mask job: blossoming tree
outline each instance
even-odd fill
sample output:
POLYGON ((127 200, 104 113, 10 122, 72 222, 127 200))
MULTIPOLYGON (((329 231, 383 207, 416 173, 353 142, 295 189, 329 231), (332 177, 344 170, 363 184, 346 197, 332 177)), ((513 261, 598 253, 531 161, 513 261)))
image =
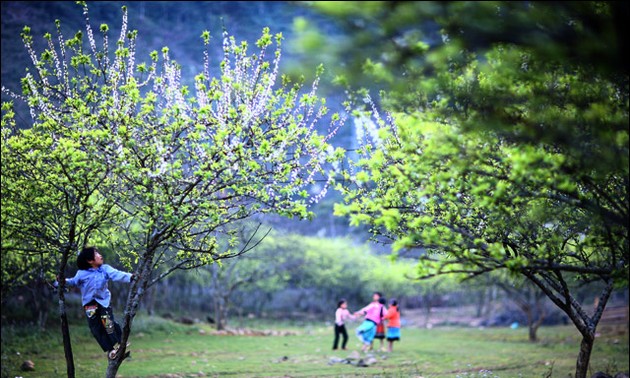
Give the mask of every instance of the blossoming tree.
MULTIPOLYGON (((252 54, 247 43, 239 43, 225 32, 223 36, 223 60, 214 70, 206 48, 201 72, 190 81, 192 89, 186 85, 179 65, 171 56, 167 47, 152 53, 150 64, 136 62, 135 46, 138 33, 127 28, 127 15, 124 6, 121 32, 111 52, 107 25, 100 25, 100 42, 91 28, 87 6, 84 6, 86 29, 67 41, 60 33, 56 44, 48 33, 49 47, 38 56, 26 27, 23 37, 35 70, 23 79, 24 99, 28 101, 34 121, 33 127, 26 131, 15 129, 2 135, 7 140, 24 139, 24 133, 52 133, 52 139, 47 148, 56 151, 62 141, 70 141, 85 158, 86 169, 102 165, 103 178, 116 190, 94 190, 90 204, 100 201, 115 204, 115 211, 107 214, 109 232, 99 240, 114 247, 139 279, 132 282, 125 305, 121 351, 116 359, 109 362, 106 376, 114 377, 124 358, 124 351, 143 293, 153 284, 175 269, 188 269, 240 254, 241 250, 219 248, 218 236, 237 221, 270 212, 292 217, 309 217, 308 206, 322 198, 332 179, 326 166, 343 155, 343 150, 334 150, 328 143, 343 120, 336 114, 327 118, 325 102, 316 96, 317 80, 304 92, 302 82, 293 83, 279 73, 281 35, 272 36, 266 28, 256 43, 257 52, 252 54), (97 144, 82 135, 88 131, 100 138, 97 144), (313 193, 311 185, 322 180, 321 190, 313 193), (319 134, 325 121, 328 132, 319 134), (40 124, 51 125, 45 131, 40 124)), ((90 178, 81 171, 62 172, 69 180, 86 181, 90 178)), ((210 33, 203 31, 202 40, 209 47, 210 33)), ((41 215, 52 219, 53 208, 41 215)), ((46 149, 40 149, 39 154, 47 155, 46 149)))

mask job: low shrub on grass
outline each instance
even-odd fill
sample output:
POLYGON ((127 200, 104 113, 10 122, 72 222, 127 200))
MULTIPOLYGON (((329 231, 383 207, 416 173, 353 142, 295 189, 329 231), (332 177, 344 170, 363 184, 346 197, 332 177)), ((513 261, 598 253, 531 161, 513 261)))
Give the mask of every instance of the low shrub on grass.
POLYGON ((137 334, 141 333, 146 334, 153 334, 161 332, 169 334, 170 333, 183 333, 190 329, 191 326, 177 323, 171 320, 156 316, 142 316, 134 318, 133 326, 133 330, 132 334, 137 334))

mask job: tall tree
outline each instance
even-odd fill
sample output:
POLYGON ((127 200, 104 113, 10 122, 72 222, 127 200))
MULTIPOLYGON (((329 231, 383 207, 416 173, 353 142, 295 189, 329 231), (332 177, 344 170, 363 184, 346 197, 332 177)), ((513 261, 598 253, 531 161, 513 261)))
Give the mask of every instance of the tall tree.
POLYGON ((507 281, 503 279, 498 279, 496 284, 519 309, 524 313, 527 320, 528 332, 528 337, 530 342, 538 342, 537 331, 549 314, 545 305, 546 294, 529 281, 524 279, 507 281))
POLYGON ((484 56, 483 62, 475 57, 442 73, 433 81, 431 90, 442 95, 414 115, 399 117, 396 123, 388 126, 386 120, 364 121, 366 139, 358 165, 362 170, 353 178, 360 185, 347 193, 348 205, 338 207, 339 214, 352 214, 355 222, 365 222, 397 240, 396 247, 422 247, 447 254, 436 260, 429 254, 422 258, 426 276, 448 272, 466 272, 476 276, 502 267, 523 274, 543 290, 571 319, 583 336, 576 372, 579 377, 586 374, 596 327, 614 284, 627 285, 628 243, 628 169, 627 90, 590 71, 568 71, 562 67, 532 61, 526 50, 502 45, 484 56), (518 137, 547 124, 573 126, 573 147, 552 142, 536 144, 522 143, 518 137), (597 311, 589 315, 571 294, 569 282, 573 279, 604 282, 597 311), (499 131, 481 130, 473 125, 486 121, 485 112, 504 114, 499 131), (512 122, 515 136, 511 138, 503 131, 507 122, 512 122), (591 152, 591 159, 585 159, 584 150, 591 152))
MULTIPOLYGON (((453 73, 445 83, 468 88, 477 87, 466 96, 472 101, 483 97, 485 89, 512 91, 515 99, 524 88, 533 90, 566 81, 573 83, 590 83, 566 88, 562 103, 527 95, 518 108, 527 123, 539 120, 571 122, 578 127, 575 134, 579 138, 585 115, 574 111, 573 101, 581 102, 592 93, 598 93, 597 102, 590 100, 592 108, 599 109, 596 124, 601 127, 600 120, 611 120, 606 131, 591 136, 589 148, 618 152, 619 163, 610 162, 606 170, 584 169, 593 165, 570 150, 546 145, 534 146, 515 143, 490 131, 467 131, 461 124, 472 119, 464 113, 454 115, 447 101, 433 103, 431 108, 410 116, 402 115, 390 123, 380 118, 375 121, 363 118, 363 143, 352 180, 357 185, 343 188, 347 204, 340 204, 336 210, 338 215, 350 215, 353 223, 370 224, 375 232, 395 239, 395 250, 416 246, 427 249, 427 254, 421 257, 420 277, 428 277, 448 273, 464 273, 472 277, 500 269, 506 269, 523 275, 532 281, 573 321, 583 337, 575 375, 585 377, 596 328, 614 285, 627 286, 628 252, 628 196, 627 131, 617 126, 629 115, 616 85, 597 77, 546 70, 535 71, 540 76, 531 76, 532 66, 527 69, 528 80, 505 74, 495 63, 510 61, 514 51, 498 49, 487 59, 489 66, 485 71, 473 66, 467 67, 468 75, 453 73), (574 297, 570 289, 572 280, 603 283, 597 309, 591 315, 574 297), (493 80, 487 80, 492 67, 493 80), (538 106, 539 102, 549 104, 544 108, 538 106)), ((552 97, 558 96, 558 91, 547 92, 552 97)))
POLYGON ((584 337, 575 370, 578 378, 586 375, 594 331, 603 310, 601 299, 595 312, 589 315, 572 294, 570 281, 602 283, 601 298, 606 301, 614 285, 627 286, 628 252, 628 85, 626 44, 628 5, 615 2, 570 3, 556 4, 536 2, 375 2, 367 6, 352 2, 336 7, 318 1, 313 5, 344 20, 357 38, 348 38, 359 59, 350 66, 388 84, 382 103, 401 114, 390 128, 381 118, 377 127, 358 114, 359 123, 370 126, 363 134, 371 135, 372 143, 364 146, 355 181, 361 186, 346 192, 347 205, 338 208, 338 214, 354 214, 354 223, 365 223, 397 240, 397 247, 420 246, 445 254, 440 258, 424 257, 424 276, 455 270, 476 275, 502 267, 525 275, 568 315, 584 337))
MULTIPOLYGON (((49 98, 56 89, 50 85, 50 80, 46 73, 37 71, 34 75, 29 73, 23 81, 24 94, 29 101, 35 120, 29 129, 21 129, 16 126, 10 104, 3 104, 2 127, 2 169, 1 173, 2 205, 2 295, 29 282, 49 282, 56 276, 60 278, 61 286, 58 292, 59 310, 68 377, 74 376, 74 365, 64 295, 65 276, 69 260, 103 227, 115 217, 114 201, 103 196, 114 190, 109 175, 112 169, 111 164, 95 157, 107 142, 100 133, 89 129, 74 129, 73 125, 82 121, 82 112, 58 112, 52 109, 49 98), (34 95, 41 90, 41 95, 34 95)), ((25 28, 23 38, 29 52, 34 57, 29 29, 25 28)), ((77 88, 67 88, 68 92, 80 97, 77 88)), ((40 65, 40 61, 35 59, 33 64, 40 65)), ((52 57, 44 54, 43 59, 52 57)))
MULTIPOLYGON (((293 83, 279 74, 281 35, 272 36, 266 28, 257 43, 258 52, 250 55, 247 44, 223 33, 223 58, 216 78, 211 75, 209 53, 205 52, 202 72, 194 78, 194 95, 184 83, 179 64, 170 58, 168 47, 152 53, 150 65, 136 63, 135 48, 137 31, 128 30, 126 8, 123 6, 123 24, 114 51, 110 50, 107 25, 100 25, 101 41, 97 41, 90 24, 87 7, 83 3, 86 22, 85 32, 79 32, 68 41, 60 34, 56 45, 48 33, 49 47, 39 56, 29 47, 36 74, 27 76, 27 99, 34 117, 63 130, 78 147, 88 149, 92 141, 80 135, 89 132, 103 139, 92 148, 88 157, 110 168, 102 178, 115 185, 116 190, 95 193, 107 203, 115 203, 117 211, 124 216, 116 225, 119 231, 107 240, 132 267, 137 278, 132 282, 125 306, 121 353, 108 363, 107 376, 114 377, 123 360, 133 320, 145 291, 152 285, 176 269, 189 269, 239 254, 239 250, 218 248, 217 237, 232 223, 259 214, 273 212, 288 216, 309 217, 308 206, 322 198, 332 180, 325 167, 344 152, 333 150, 328 143, 342 119, 337 115, 332 116, 328 135, 321 135, 316 131, 327 112, 324 102, 316 96, 317 80, 304 92, 302 82, 293 83), (310 193, 310 185, 317 180, 324 181, 320 191, 310 193), (171 267, 157 275, 153 274, 160 265, 171 267), (276 48, 268 58, 268 49, 275 44, 276 48)), ((65 172, 71 178, 84 180, 89 177, 83 169, 65 172)), ((205 47, 211 42, 209 32, 202 32, 205 47)))

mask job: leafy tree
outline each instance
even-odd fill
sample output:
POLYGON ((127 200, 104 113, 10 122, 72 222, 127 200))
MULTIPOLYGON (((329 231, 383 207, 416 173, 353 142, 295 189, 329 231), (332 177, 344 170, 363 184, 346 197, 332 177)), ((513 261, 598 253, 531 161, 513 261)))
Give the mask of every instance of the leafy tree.
MULTIPOLYGON (((270 228, 261 239, 255 240, 241 229, 238 233, 238 243, 244 254, 237 259, 224 260, 221 265, 215 264, 209 266, 211 281, 210 287, 212 294, 214 313, 214 320, 217 330, 226 329, 230 307, 237 293, 250 293, 254 291, 275 291, 281 288, 289 278, 287 272, 295 271, 299 265, 299 257, 295 255, 294 251, 288 250, 279 251, 273 237, 266 238, 272 232, 270 228), (245 253, 256 248, 256 253, 245 253)), ((255 229, 261 228, 260 223, 255 229)))
MULTIPOLYGON (((137 279, 132 282, 125 306, 121 352, 118 358, 109 362, 107 376, 113 378, 124 358, 125 346, 130 334, 132 322, 144 293, 150 286, 176 269, 190 269, 240 254, 234 237, 228 250, 219 250, 217 239, 234 222, 259 214, 273 212, 288 216, 309 217, 308 205, 317 202, 325 193, 331 180, 325 169, 325 165, 344 154, 341 150, 334 151, 327 143, 341 120, 336 114, 332 116, 330 135, 319 135, 314 129, 327 112, 324 102, 316 96, 317 80, 305 94, 301 82, 293 83, 279 74, 281 35, 272 36, 266 28, 256 44, 259 52, 249 55, 247 43, 239 43, 225 33, 223 37, 223 56, 218 77, 212 77, 207 51, 202 72, 194 78, 194 95, 183 81, 180 66, 170 58, 168 47, 152 53, 150 65, 136 63, 135 51, 137 31, 128 30, 126 10, 123 6, 123 22, 120 35, 111 52, 107 25, 100 25, 101 41, 94 37, 85 4, 86 28, 67 41, 60 33, 56 44, 48 33, 49 47, 38 57, 32 47, 27 27, 23 37, 33 61, 35 72, 24 79, 24 92, 35 119, 67 136, 73 144, 67 160, 96 161, 111 170, 83 168, 63 172, 73 180, 87 180, 91 174, 113 183, 115 190, 94 193, 87 205, 97 209, 99 203, 116 204, 116 211, 125 217, 115 224, 119 229, 106 240, 133 269, 137 279), (316 180, 323 180, 322 191, 310 194, 308 186, 316 180), (171 267, 157 276, 153 274, 160 265, 171 267), (268 58, 268 48, 276 44, 273 56, 268 58)), ((209 46, 210 34, 202 32, 204 44, 209 46)), ((103 217, 94 216, 91 221, 102 223, 103 217)), ((46 157, 49 150, 40 147, 39 152, 46 157)), ((53 168, 43 165, 42 170, 53 168)))
POLYGON ((273 231, 260 242, 254 253, 246 254, 238 259, 229 259, 222 262, 224 269, 217 269, 218 284, 213 286, 213 291, 217 289, 222 296, 232 285, 236 286, 230 302, 236 305, 258 307, 255 312, 277 310, 286 317, 295 312, 306 312, 312 314, 331 314, 337 301, 342 297, 348 300, 350 307, 355 309, 363 303, 369 301, 373 291, 378 290, 402 301, 417 294, 420 289, 420 283, 408 280, 406 276, 413 273, 416 260, 401 259, 392 261, 386 257, 375 254, 368 245, 357 245, 347 238, 325 238, 273 231), (291 296, 295 296, 296 300, 286 300, 291 296))
MULTIPOLYGON (((57 275, 63 284, 68 262, 87 242, 115 216, 114 202, 103 195, 115 190, 108 176, 113 167, 108 162, 93 158, 106 143, 100 133, 88 129, 73 130, 68 126, 80 121, 80 113, 54 113, 49 110, 46 98, 49 88, 45 88, 46 94, 36 99, 32 98, 31 107, 37 116, 31 128, 24 130, 16 127, 10 104, 3 104, 2 133, 2 207, 2 291, 3 301, 7 293, 30 282, 37 282, 40 287, 57 275)), ((58 291, 59 309, 68 376, 75 376, 63 285, 58 291)), ((29 73, 23 82, 25 94, 30 97, 35 78, 29 73)), ((31 41, 26 28, 23 39, 30 51, 31 41)), ((42 79, 47 83, 47 77, 43 75, 42 79)))
MULTIPOLYGON (((393 261, 385 256, 380 256, 374 253, 369 245, 357 244, 346 238, 332 238, 300 237, 292 235, 288 237, 296 241, 289 247, 297 250, 295 254, 302 259, 299 274, 293 274, 289 283, 298 288, 308 289, 307 295, 315 297, 314 303, 303 309, 325 313, 331 313, 330 308, 342 297, 348 300, 351 308, 356 308, 364 302, 370 302, 372 292, 380 291, 388 296, 395 297, 402 301, 406 298, 417 295, 419 288, 419 283, 408 280, 407 276, 413 273, 414 264, 410 260, 401 258, 397 261, 393 261)), ((311 303, 304 299, 304 303, 311 303)))
POLYGON ((423 259, 423 277, 452 271, 476 275, 503 268, 525 275, 568 315, 584 337, 575 370, 578 378, 586 375, 595 328, 614 285, 627 286, 628 242, 628 86, 626 47, 627 4, 604 2, 551 4, 539 2, 464 3, 460 2, 374 2, 368 7, 352 1, 336 8, 318 1, 313 6, 343 20, 357 38, 350 38, 350 48, 357 53, 349 68, 380 80, 390 91, 383 94, 383 104, 400 113, 394 125, 376 117, 377 127, 358 114, 359 123, 367 124, 372 143, 364 145, 355 178, 360 187, 346 192, 347 204, 336 209, 339 214, 353 214, 353 223, 364 223, 397 240, 396 248, 422 245, 430 251, 423 259), (594 314, 587 314, 570 290, 570 281, 604 283, 600 302, 594 314), (438 259, 430 252, 441 252, 438 259))
POLYGON ((415 260, 405 258, 391 259, 386 256, 377 256, 371 256, 369 263, 362 274, 363 280, 366 284, 364 295, 368 295, 375 291, 381 292, 387 300, 394 298, 398 300, 400 306, 404 306, 404 302, 405 298, 413 297, 419 295, 425 294, 430 290, 437 294, 443 294, 440 285, 439 279, 423 282, 413 281, 408 278, 414 274, 415 264, 415 260))
POLYGON ((483 2, 429 1, 376 1, 368 2, 349 1, 342 4, 324 1, 302 2, 302 4, 332 18, 342 29, 333 34, 318 32, 318 25, 310 25, 307 19, 300 19, 294 26, 297 42, 306 52, 326 57, 328 61, 342 61, 346 67, 335 67, 340 80, 356 84, 359 79, 366 79, 362 83, 378 80, 382 83, 396 84, 397 89, 404 91, 416 84, 416 80, 410 80, 411 71, 421 69, 427 77, 436 73, 436 66, 450 59, 449 53, 461 49, 482 54, 497 44, 507 43, 524 47, 534 51, 539 60, 561 62, 566 65, 592 66, 601 74, 627 73, 628 62, 626 54, 628 27, 626 20, 630 12, 629 4, 621 2, 565 2, 561 3, 510 1, 483 2))
POLYGON ((517 280, 513 279, 508 281, 504 280, 497 280, 496 285, 503 290, 509 299, 516 304, 521 311, 525 314, 527 321, 529 342, 535 342, 538 340, 537 333, 538 329, 543 323, 548 314, 545 304, 546 294, 537 287, 531 282, 525 279, 517 280))
POLYGON ((373 226, 375 232, 395 239, 394 250, 422 246, 429 252, 421 257, 420 276, 427 277, 448 273, 464 273, 472 277, 499 269, 520 273, 536 284, 573 322, 583 336, 575 374, 581 378, 586 375, 596 327, 613 287, 627 285, 628 253, 628 90, 591 70, 571 70, 559 65, 533 60, 527 49, 504 45, 497 47, 482 57, 471 55, 441 71, 421 86, 425 102, 421 110, 399 115, 394 119, 382 119, 374 109, 372 120, 360 113, 362 146, 352 179, 357 186, 342 189, 347 201, 336 208, 338 215, 350 215, 353 223, 373 226), (572 280, 584 282, 602 282, 604 286, 595 312, 590 315, 570 290, 572 280), (573 131, 571 142, 555 143, 564 133, 552 134, 561 128, 573 131), (524 143, 531 131, 545 133, 549 124, 553 138, 535 137, 524 143))

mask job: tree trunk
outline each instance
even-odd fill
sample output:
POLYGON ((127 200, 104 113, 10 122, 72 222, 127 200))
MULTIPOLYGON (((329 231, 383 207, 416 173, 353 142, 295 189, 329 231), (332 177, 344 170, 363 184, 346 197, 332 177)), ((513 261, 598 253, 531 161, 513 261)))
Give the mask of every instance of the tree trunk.
POLYGON ((484 308, 486 304, 486 290, 485 288, 481 290, 479 290, 479 294, 478 299, 476 310, 476 317, 479 318, 483 315, 484 311, 484 308))
POLYGON ((216 329, 219 330, 224 330, 226 325, 226 302, 223 296, 219 294, 215 294, 215 298, 214 302, 216 329))
POLYGON ((521 310, 525 313, 528 325, 529 337, 529 341, 532 342, 536 342, 537 340, 537 336, 536 332, 538 327, 535 326, 536 322, 534 320, 534 316, 533 311, 529 304, 521 304, 521 310))
POLYGON ((427 295, 424 295, 425 301, 424 306, 425 304, 425 325, 429 327, 431 314, 432 307, 431 304, 431 298, 429 294, 425 294, 427 295))
POLYGON ((66 312, 66 300, 64 292, 66 287, 65 282, 65 277, 60 275, 61 282, 59 284, 59 290, 57 291, 59 299, 59 317, 61 321, 61 335, 63 339, 63 351, 66 358, 66 371, 68 375, 68 378, 74 378, 74 357, 72 353, 72 344, 70 340, 70 328, 68 325, 68 315, 66 312))
POLYGON ((222 329, 224 329, 227 327, 227 323, 229 306, 229 300, 228 298, 224 298, 222 302, 222 309, 221 307, 222 312, 221 321, 222 329))
POLYGON ((67 378, 75 378, 75 368, 73 360, 73 353, 71 343, 67 314, 65 308, 65 299, 62 290, 59 290, 60 293, 59 298, 59 304, 61 325, 61 329, 63 341, 64 351, 66 361, 67 369, 67 378))
POLYGON ((153 258, 156 251, 152 248, 148 248, 140 260, 138 266, 133 275, 138 278, 131 282, 129 292, 126 303, 122 327, 122 335, 117 357, 109 361, 106 373, 106 378, 115 378, 118 370, 125 358, 126 351, 126 347, 131 331, 131 327, 141 301, 148 287, 150 281, 153 268, 153 258))
POLYGON ((32 309, 33 319, 35 320, 38 327, 43 330, 45 327, 48 318, 49 308, 49 293, 47 289, 43 280, 38 278, 35 282, 35 286, 28 289, 31 295, 30 302, 32 309))
POLYGON ((67 264, 68 253, 63 253, 58 275, 60 280, 58 288, 58 299, 60 319, 60 324, 62 336, 67 369, 67 378, 75 378, 75 370, 69 327, 65 303, 65 276, 64 272, 67 264))
POLYGON ((532 343, 537 341, 537 331, 542 324, 547 315, 547 312, 542 301, 544 294, 540 293, 536 293, 536 309, 538 316, 537 320, 533 322, 529 325, 529 339, 532 343))
POLYGON ((220 308, 220 301, 216 300, 215 301, 215 307, 214 305, 215 313, 215 318, 216 330, 221 331, 219 330, 223 330, 221 315, 222 312, 220 308))
POLYGON ((530 322, 529 327, 529 341, 533 343, 537 342, 537 331, 538 327, 535 322, 530 322))
POLYGON ((38 320, 37 320, 39 328, 42 330, 43 330, 46 328, 46 324, 48 320, 48 313, 47 309, 45 310, 41 310, 39 313, 38 320))
POLYGON ((481 317, 488 318, 493 312, 493 305, 495 301, 497 298, 497 288, 495 285, 491 285, 488 289, 487 291, 486 305, 484 308, 485 310, 481 317))
POLYGON ((106 378, 115 378, 118 371, 125 357, 124 356, 126 352, 126 346, 131 330, 131 324, 136 313, 142 296, 142 290, 138 290, 137 285, 132 284, 132 286, 125 309, 125 313, 123 319, 122 332, 122 336, 117 358, 109 361, 106 373, 106 378))
POLYGON ((144 299, 145 309, 146 307, 147 313, 147 314, 151 316, 154 314, 155 304, 155 300, 156 294, 155 296, 154 292, 151 292, 147 293, 144 299))
POLYGON ((269 293, 264 293, 264 295, 259 296, 255 303, 255 316, 258 318, 262 317, 262 315, 265 309, 265 305, 271 301, 272 297, 269 293))
POLYGON ((211 267, 212 271, 212 293, 214 308, 214 314, 215 318, 216 330, 220 331, 225 329, 225 321, 224 317, 225 311, 224 311, 226 294, 222 290, 221 278, 219 276, 219 267, 215 264, 211 267))
POLYGON ((529 341, 533 343, 538 342, 537 335, 537 331, 544 320, 546 314, 544 310, 540 306, 536 305, 536 312, 529 304, 521 308, 526 314, 528 325, 529 337, 529 341))
POLYGON ((590 359, 591 354, 594 343, 594 334, 589 333, 583 336, 580 346, 580 350, 578 356, 576 364, 576 373, 575 378, 587 378, 588 371, 590 359))

